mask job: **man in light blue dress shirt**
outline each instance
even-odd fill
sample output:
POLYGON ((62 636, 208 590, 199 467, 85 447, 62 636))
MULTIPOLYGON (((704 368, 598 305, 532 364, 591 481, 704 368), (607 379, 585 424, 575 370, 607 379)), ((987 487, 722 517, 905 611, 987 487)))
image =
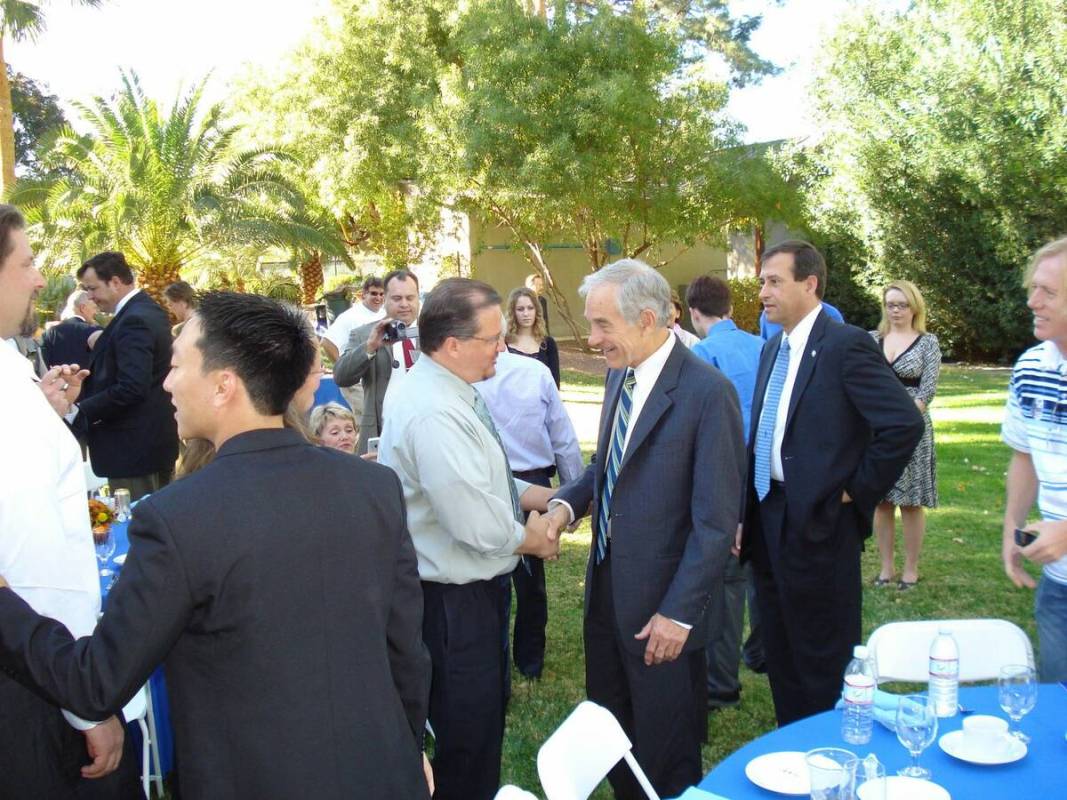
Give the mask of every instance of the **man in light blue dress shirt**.
MULTIPOLYGON (((507 452, 513 476, 533 484, 548 487, 558 471, 561 484, 577 478, 584 468, 575 430, 548 368, 538 360, 508 352, 501 352, 497 359, 495 376, 474 385, 486 402, 507 452)), ((539 678, 543 670, 548 612, 547 596, 543 560, 527 555, 512 574, 516 598, 516 617, 514 631, 514 661, 520 672, 528 678, 539 678)))
MULTIPOLYGON (((709 615, 712 620, 712 634, 706 649, 708 665, 708 705, 713 709, 736 705, 740 699, 741 684, 739 674, 745 602, 747 593, 750 622, 750 635, 744 646, 745 664, 757 671, 763 671, 763 656, 758 613, 755 604, 755 591, 750 569, 743 569, 736 555, 731 555, 727 563, 722 593, 714 598, 709 615)), ((729 284, 718 276, 703 275, 696 278, 688 288, 686 297, 694 327, 705 338, 692 348, 693 353, 720 370, 731 381, 738 393, 746 436, 748 431, 755 382, 763 340, 755 335, 739 329, 731 319, 732 301, 729 284)))

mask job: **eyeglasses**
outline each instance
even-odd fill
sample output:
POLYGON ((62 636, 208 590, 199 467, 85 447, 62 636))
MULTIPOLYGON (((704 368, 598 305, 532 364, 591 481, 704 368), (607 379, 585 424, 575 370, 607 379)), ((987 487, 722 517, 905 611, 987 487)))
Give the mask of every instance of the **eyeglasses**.
POLYGON ((500 341, 501 337, 500 335, 488 336, 481 336, 471 335, 473 336, 459 337, 465 340, 475 340, 483 343, 487 345, 491 344, 495 345, 500 341))
POLYGON ((910 308, 910 304, 905 302, 904 303, 898 302, 887 302, 885 305, 887 310, 894 311, 899 311, 906 310, 910 308))

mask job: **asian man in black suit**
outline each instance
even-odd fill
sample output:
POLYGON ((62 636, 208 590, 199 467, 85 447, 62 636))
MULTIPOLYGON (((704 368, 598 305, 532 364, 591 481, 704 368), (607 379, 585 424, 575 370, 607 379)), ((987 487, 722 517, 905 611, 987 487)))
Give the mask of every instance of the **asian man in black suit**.
MULTIPOLYGON (((668 328, 672 304, 669 284, 657 271, 640 261, 622 260, 586 277, 581 288, 591 329, 589 345, 602 351, 609 365, 596 458, 579 479, 561 488, 550 505, 550 524, 557 528, 592 506, 593 540, 586 574, 584 632, 587 696, 612 711, 634 743, 635 755, 659 795, 674 797, 701 780, 700 748, 706 731, 706 673, 707 611, 715 593, 722 593, 724 572, 739 518, 744 462, 741 414, 736 390, 723 374, 690 352, 668 328)), ((626 766, 614 769, 609 777, 618 799, 645 797, 626 766)))
POLYGON ((739 532, 742 559, 753 562, 769 677, 777 718, 780 725, 832 708, 840 693, 844 670, 861 635, 861 596, 860 553, 871 530, 874 509, 901 473, 923 431, 922 417, 869 335, 862 329, 832 321, 821 308, 827 270, 821 254, 806 242, 788 241, 766 250, 760 277, 762 301, 769 320, 782 325, 785 330, 764 345, 753 399, 743 531, 739 532))
POLYGON ((107 478, 112 489, 127 488, 135 500, 170 482, 178 452, 178 437, 170 400, 162 385, 169 368, 172 342, 168 313, 135 283, 133 274, 122 253, 107 251, 88 259, 76 273, 83 287, 99 308, 114 315, 94 346, 90 376, 83 386, 81 397, 71 417, 75 432, 87 442, 94 473, 107 478))
POLYGON ((10 589, 0 587, 0 668, 49 700, 89 719, 101 719, 121 708, 161 661, 166 664, 180 777, 183 794, 196 798, 287 800, 310 793, 318 798, 378 797, 429 798, 420 748, 428 705, 430 662, 421 637, 422 599, 414 550, 407 530, 401 484, 392 471, 331 449, 315 447, 283 424, 283 413, 312 368, 315 347, 303 314, 256 295, 208 294, 175 343, 173 364, 167 380, 183 437, 210 440, 218 454, 209 465, 143 500, 134 510, 128 558, 94 634, 74 641, 62 624, 38 615, 10 589))

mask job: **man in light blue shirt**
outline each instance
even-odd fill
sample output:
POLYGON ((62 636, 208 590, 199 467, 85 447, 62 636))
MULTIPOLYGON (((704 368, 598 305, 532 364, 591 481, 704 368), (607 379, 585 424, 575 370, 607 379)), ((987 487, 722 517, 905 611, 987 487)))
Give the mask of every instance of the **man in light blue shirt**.
MULTIPOLYGON (((547 488, 558 469, 561 484, 578 478, 583 470, 581 453, 574 427, 567 413, 550 371, 538 360, 504 351, 497 356, 496 375, 475 385, 489 409, 506 451, 514 477, 547 488)), ((540 678, 544 662, 548 608, 543 560, 527 555, 512 574, 516 597, 516 615, 514 633, 514 661, 520 672, 528 678, 540 678)))
MULTIPOLYGON (((783 328, 780 324, 768 321, 766 316, 766 312, 762 311, 759 319, 760 325, 760 336, 763 341, 768 341, 780 332, 783 328)), ((822 301, 821 305, 823 309, 829 317, 841 323, 845 322, 844 317, 838 309, 828 302, 822 301)))
MULTIPOLYGON (((751 570, 742 568, 736 555, 731 554, 727 563, 722 591, 714 597, 709 614, 712 621, 712 633, 706 648, 708 671, 708 708, 719 708, 737 704, 740 699, 741 684, 739 674, 745 601, 747 592, 751 633, 744 645, 745 663, 755 671, 763 671, 764 656, 751 570)), ((693 347, 693 353, 721 371, 737 389, 742 412, 745 436, 748 436, 753 395, 763 340, 753 334, 740 330, 731 319, 732 299, 728 282, 716 276, 703 275, 696 278, 687 289, 686 298, 694 328, 705 338, 693 347)))

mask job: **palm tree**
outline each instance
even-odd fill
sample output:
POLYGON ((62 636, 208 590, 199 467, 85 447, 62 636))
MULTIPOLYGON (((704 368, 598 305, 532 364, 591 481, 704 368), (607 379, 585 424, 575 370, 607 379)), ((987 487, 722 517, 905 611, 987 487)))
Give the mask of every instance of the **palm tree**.
POLYGON ((167 115, 143 93, 136 75, 121 73, 123 89, 113 102, 97 97, 92 103, 75 106, 92 131, 83 137, 70 128, 60 132, 45 162, 58 170, 58 177, 18 183, 10 199, 25 210, 32 229, 47 247, 50 258, 73 267, 89 255, 104 249, 120 250, 139 273, 143 287, 158 297, 166 284, 178 279, 181 268, 195 268, 204 257, 251 246, 291 248, 295 244, 331 255, 346 255, 337 230, 322 225, 309 209, 299 185, 286 176, 296 166, 294 157, 282 149, 263 147, 239 152, 233 144, 238 130, 224 123, 220 104, 200 112, 203 83, 176 101, 167 115))
MULTIPOLYGON (((14 41, 33 40, 44 30, 44 13, 41 1, 31 2, 24 0, 0 0, 0 190, 6 194, 15 184, 15 152, 11 90, 7 75, 7 66, 3 47, 5 37, 10 36, 14 41)), ((102 0, 72 0, 83 6, 98 7, 102 0)))

